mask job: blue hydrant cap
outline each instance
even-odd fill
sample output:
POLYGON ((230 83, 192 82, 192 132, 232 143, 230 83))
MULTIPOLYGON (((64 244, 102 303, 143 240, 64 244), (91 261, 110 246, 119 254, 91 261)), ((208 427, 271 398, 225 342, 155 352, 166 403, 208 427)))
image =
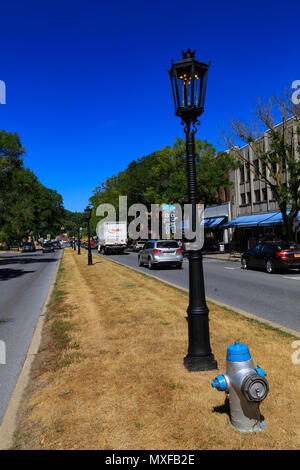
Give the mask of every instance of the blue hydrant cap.
POLYGON ((264 372, 258 364, 257 367, 255 369, 258 374, 259 375, 263 377, 265 377, 267 374, 265 371, 264 372))
POLYGON ((215 378, 212 382, 211 385, 213 388, 217 388, 220 391, 225 391, 226 389, 226 383, 225 379, 223 375, 220 375, 216 377, 215 378))
POLYGON ((229 346, 228 345, 226 358, 228 361, 235 362, 240 362, 249 360, 251 357, 248 346, 245 344, 240 344, 237 340, 235 343, 229 346))

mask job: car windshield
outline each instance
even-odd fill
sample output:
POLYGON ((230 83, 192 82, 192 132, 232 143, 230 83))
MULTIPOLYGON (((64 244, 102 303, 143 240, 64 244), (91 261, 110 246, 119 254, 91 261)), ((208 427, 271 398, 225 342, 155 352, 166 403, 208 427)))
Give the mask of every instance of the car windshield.
POLYGON ((177 242, 175 241, 160 241, 162 242, 157 242, 157 247, 160 248, 178 248, 179 246, 177 242))
POLYGON ((291 243, 287 242, 278 242, 280 243, 276 243, 275 248, 276 251, 287 250, 300 250, 300 245, 292 242, 291 243))

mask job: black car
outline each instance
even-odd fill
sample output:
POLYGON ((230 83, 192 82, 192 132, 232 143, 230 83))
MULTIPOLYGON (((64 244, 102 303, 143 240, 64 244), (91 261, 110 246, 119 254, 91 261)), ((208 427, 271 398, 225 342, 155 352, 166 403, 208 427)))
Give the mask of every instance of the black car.
POLYGON ((281 241, 265 241, 267 242, 262 242, 249 250, 243 254, 241 260, 242 268, 246 269, 250 267, 265 269, 270 274, 280 270, 286 270, 296 268, 300 270, 300 245, 293 242, 281 241))
POLYGON ((24 243, 22 250, 22 252, 32 252, 36 251, 35 245, 32 243, 24 243))
POLYGON ((56 241, 54 242, 52 242, 53 247, 56 249, 61 249, 62 248, 60 242, 56 241))
POLYGON ((54 247, 52 243, 45 243, 43 246, 42 251, 43 253, 47 253, 54 252, 55 251, 54 247))

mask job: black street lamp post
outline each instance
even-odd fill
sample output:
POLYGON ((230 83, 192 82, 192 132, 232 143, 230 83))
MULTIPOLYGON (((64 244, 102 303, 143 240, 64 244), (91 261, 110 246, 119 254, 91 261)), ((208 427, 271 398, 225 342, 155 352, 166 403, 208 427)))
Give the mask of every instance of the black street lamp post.
POLYGON ((82 254, 81 253, 81 251, 80 247, 81 249, 80 244, 80 227, 78 227, 78 255, 82 254))
MULTIPOLYGON (((195 60, 195 52, 188 51, 182 52, 183 56, 181 61, 174 63, 169 71, 175 107, 175 114, 180 117, 185 125, 187 166, 188 196, 189 203, 192 207, 192 231, 196 232, 197 188, 194 136, 196 132, 196 125, 199 124, 198 117, 203 113, 209 64, 205 64, 195 60)), ((184 365, 190 371, 212 370, 218 367, 210 348, 208 309, 205 298, 205 292, 203 272, 202 253, 201 249, 190 249, 188 253, 189 259, 189 305, 187 310, 188 316, 188 336, 189 340, 188 353, 184 359, 184 365)))
POLYGON ((85 210, 85 213, 86 219, 88 223, 88 265, 92 265, 92 257, 90 239, 90 222, 92 209, 88 206, 87 206, 85 210))

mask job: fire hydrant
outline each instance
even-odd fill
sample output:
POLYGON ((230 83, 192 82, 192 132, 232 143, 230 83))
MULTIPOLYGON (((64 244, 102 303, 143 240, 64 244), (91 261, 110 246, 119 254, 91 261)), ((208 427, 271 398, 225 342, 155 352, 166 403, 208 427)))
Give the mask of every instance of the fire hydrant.
POLYGON ((243 432, 254 432, 263 430, 267 427, 265 421, 259 410, 259 403, 265 399, 269 390, 269 386, 265 377, 267 374, 261 369, 259 365, 255 368, 247 345, 237 342, 227 347, 226 366, 226 374, 219 375, 212 381, 211 385, 219 391, 225 391, 227 400, 229 398, 230 416, 230 423, 236 429, 243 432))

